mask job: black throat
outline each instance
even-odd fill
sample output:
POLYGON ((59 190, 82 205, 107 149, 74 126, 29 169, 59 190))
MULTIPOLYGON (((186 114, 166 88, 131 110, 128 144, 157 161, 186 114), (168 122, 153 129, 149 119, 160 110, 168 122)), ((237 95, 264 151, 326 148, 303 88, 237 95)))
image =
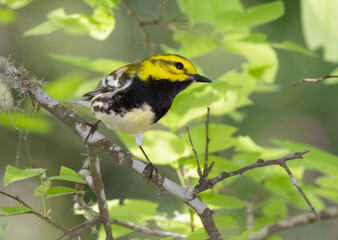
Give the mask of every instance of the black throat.
POLYGON ((189 86, 193 82, 192 80, 182 81, 177 81, 173 82, 165 79, 161 80, 154 80, 150 77, 146 82, 142 81, 135 75, 130 86, 124 90, 118 92, 109 98, 105 97, 100 97, 96 98, 93 102, 99 101, 105 103, 100 106, 94 106, 98 109, 93 109, 94 111, 98 111, 108 113, 114 112, 122 116, 131 109, 136 108, 141 108, 146 104, 150 105, 155 115, 154 123, 161 119, 169 110, 174 99, 177 94, 189 86))

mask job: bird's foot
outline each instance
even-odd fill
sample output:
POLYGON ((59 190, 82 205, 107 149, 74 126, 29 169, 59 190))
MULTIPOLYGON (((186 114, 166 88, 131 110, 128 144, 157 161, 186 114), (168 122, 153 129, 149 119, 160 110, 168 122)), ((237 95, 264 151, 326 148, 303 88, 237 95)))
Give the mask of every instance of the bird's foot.
POLYGON ((87 123, 84 125, 88 126, 92 127, 91 128, 86 138, 85 139, 85 143, 86 145, 89 139, 90 138, 92 137, 98 128, 98 124, 102 121, 100 120, 96 122, 93 124, 85 122, 87 123))
POLYGON ((150 183, 149 182, 152 178, 155 171, 155 175, 157 179, 158 175, 158 169, 155 167, 154 166, 151 162, 148 162, 148 163, 143 171, 143 175, 148 179, 148 182, 146 183, 150 183))

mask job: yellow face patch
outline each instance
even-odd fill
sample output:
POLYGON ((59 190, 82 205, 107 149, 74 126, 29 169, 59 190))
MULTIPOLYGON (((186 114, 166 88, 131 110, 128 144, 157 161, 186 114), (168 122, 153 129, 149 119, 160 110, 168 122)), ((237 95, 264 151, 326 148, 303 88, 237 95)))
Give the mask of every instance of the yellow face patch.
POLYGON ((140 69, 137 74, 141 80, 146 80, 150 78, 150 77, 155 80, 166 79, 173 82, 178 81, 185 81, 189 79, 189 76, 186 74, 197 74, 196 70, 192 63, 187 59, 178 55, 169 54, 165 55, 157 55, 144 60, 140 64, 140 69))

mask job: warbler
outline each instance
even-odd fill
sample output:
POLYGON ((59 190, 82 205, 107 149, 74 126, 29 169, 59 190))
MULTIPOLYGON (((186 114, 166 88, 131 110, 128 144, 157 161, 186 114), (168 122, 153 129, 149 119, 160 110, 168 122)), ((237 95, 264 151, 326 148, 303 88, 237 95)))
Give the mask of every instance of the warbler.
MULTIPOLYGON (((83 95, 85 101, 90 102, 90 107, 93 114, 98 120, 103 122, 108 128, 122 132, 136 135, 136 144, 141 150, 145 156, 148 163, 147 167, 152 165, 142 147, 142 141, 144 132, 160 120, 169 110, 176 95, 193 83, 196 82, 204 82, 209 83, 212 81, 207 78, 198 74, 192 63, 187 59, 181 56, 172 54, 163 54, 150 57, 135 63, 124 66, 112 72, 101 80, 95 89, 83 95)), ((88 135, 86 141, 96 131, 97 123, 88 135)))

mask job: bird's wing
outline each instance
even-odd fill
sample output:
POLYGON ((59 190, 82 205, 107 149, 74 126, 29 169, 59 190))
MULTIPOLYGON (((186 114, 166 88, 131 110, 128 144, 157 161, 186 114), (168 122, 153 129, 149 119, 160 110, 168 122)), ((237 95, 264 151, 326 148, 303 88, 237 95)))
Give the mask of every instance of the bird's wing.
POLYGON ((119 69, 118 69, 111 73, 100 81, 95 89, 83 95, 87 100, 91 100, 99 96, 111 96, 115 94, 116 92, 124 89, 128 86, 130 85, 131 81, 130 75, 125 71, 129 69, 129 65, 126 66, 119 69))

